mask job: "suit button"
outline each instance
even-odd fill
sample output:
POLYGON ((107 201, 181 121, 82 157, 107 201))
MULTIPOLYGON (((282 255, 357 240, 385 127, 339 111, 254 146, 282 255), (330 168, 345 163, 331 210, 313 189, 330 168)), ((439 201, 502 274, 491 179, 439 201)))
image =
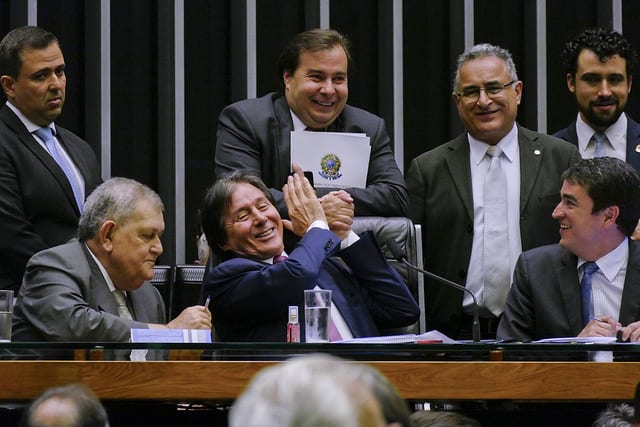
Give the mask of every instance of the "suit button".
POLYGON ((472 233, 473 231, 473 224, 468 224, 467 227, 467 231, 468 233, 472 233))
POLYGON ((460 269, 459 274, 460 279, 465 280, 467 275, 467 274, 465 270, 461 270, 460 269))

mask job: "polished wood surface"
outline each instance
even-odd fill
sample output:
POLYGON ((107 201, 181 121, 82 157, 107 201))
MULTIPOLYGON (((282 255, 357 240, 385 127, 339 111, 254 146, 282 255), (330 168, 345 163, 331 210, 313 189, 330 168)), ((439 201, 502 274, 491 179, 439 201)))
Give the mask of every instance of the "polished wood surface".
MULTIPOLYGON (((402 396, 408 399, 443 400, 474 399, 501 399, 554 401, 599 400, 631 400, 640 377, 640 362, 457 362, 382 361, 369 363, 377 368, 395 384, 402 396)), ((261 369, 279 362, 253 361, 180 361, 146 362, 92 361, 0 361, 0 400, 32 399, 48 387, 75 382, 85 382, 101 399, 141 399, 226 401, 233 399, 240 394, 253 375, 261 369)))

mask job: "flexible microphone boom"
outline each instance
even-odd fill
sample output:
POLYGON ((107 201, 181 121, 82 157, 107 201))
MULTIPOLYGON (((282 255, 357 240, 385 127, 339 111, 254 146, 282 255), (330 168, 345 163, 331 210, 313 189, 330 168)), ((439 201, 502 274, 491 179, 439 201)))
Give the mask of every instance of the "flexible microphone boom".
POLYGON ((472 326, 473 342, 480 342, 479 310, 475 295, 470 290, 463 286, 435 274, 417 267, 408 262, 407 257, 405 252, 394 239, 390 239, 385 243, 392 255, 397 261, 422 274, 432 279, 469 294, 473 301, 473 321, 472 326))

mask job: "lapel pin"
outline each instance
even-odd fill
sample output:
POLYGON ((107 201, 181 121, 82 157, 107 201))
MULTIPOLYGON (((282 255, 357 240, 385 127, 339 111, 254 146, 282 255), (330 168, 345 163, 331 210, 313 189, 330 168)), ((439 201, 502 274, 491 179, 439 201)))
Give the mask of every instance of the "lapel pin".
POLYGON ((640 145, 638 145, 635 147, 635 151, 638 153, 640 153, 640 145))
MULTIPOLYGON (((540 155, 541 153, 542 152, 538 149, 535 149, 534 152, 535 155, 540 155)), ((640 144, 637 148, 637 150, 640 149, 640 144)))

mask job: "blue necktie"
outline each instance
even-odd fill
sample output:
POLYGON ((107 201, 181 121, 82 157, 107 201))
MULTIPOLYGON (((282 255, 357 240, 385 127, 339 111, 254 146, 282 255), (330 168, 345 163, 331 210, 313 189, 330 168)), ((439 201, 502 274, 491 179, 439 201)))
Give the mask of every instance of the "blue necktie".
POLYGON ((599 158, 597 157, 602 157, 606 156, 606 149, 605 145, 608 140, 607 135, 603 132, 595 132, 591 139, 595 143, 594 153, 594 157, 599 158))
POLYGON ((63 171, 72 188, 75 200, 81 214, 82 213, 84 200, 83 194, 81 192, 80 186, 70 164, 60 153, 55 142, 51 128, 47 127, 37 129, 34 133, 44 142, 48 151, 63 171))
POLYGON ((594 262, 587 262, 583 264, 583 276, 581 282, 582 304, 584 326, 592 319, 594 312, 592 298, 592 274, 598 270, 598 265, 594 262))

